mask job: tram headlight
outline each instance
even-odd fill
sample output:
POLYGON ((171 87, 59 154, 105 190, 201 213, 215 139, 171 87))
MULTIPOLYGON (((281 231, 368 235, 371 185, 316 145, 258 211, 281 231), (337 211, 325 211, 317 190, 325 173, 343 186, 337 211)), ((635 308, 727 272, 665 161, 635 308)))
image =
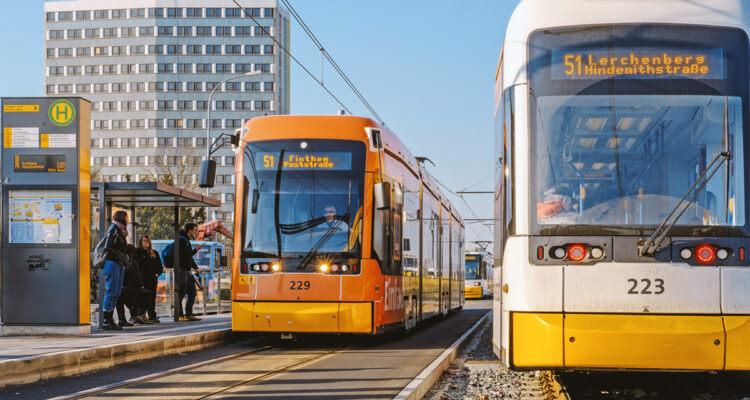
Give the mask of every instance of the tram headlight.
POLYGON ((273 264, 271 268, 274 272, 276 272, 280 270, 280 265, 278 264, 273 264))
POLYGON ((263 272, 268 272, 270 267, 269 268, 269 264, 265 263, 264 263, 260 265, 260 270, 263 272))
POLYGON ((729 254, 729 253, 725 248, 724 250, 723 248, 716 251, 716 257, 721 260, 724 260, 728 258, 729 254))
POLYGON ((330 267, 326 264, 322 264, 319 266, 319 270, 324 273, 328 272, 329 268, 330 267))
POLYGON ((598 247, 594 247, 590 250, 590 254, 593 259, 599 259, 603 257, 604 253, 602 249, 598 247))
POLYGON ((562 247, 558 247, 554 249, 553 254, 554 258, 559 259, 561 259, 565 257, 566 256, 566 252, 564 248, 562 247))
POLYGON ((258 264, 253 264, 252 267, 253 270, 256 271, 260 271, 260 265, 258 264))
POLYGON ((341 266, 341 271, 343 272, 347 272, 349 268, 348 265, 344 264, 342 265, 341 266))
POLYGON ((340 268, 338 264, 333 264, 331 267, 331 272, 335 273, 339 271, 339 267, 340 268))
POLYGON ((692 250, 689 248, 682 248, 680 252, 680 257, 685 260, 687 260, 691 258, 692 256, 692 250))

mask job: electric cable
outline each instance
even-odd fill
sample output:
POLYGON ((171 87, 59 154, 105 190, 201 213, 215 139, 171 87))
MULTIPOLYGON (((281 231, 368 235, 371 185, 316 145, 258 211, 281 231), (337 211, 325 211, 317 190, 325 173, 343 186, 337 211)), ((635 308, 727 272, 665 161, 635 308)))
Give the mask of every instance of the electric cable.
POLYGON ((321 53, 329 62, 341 77, 363 104, 378 121, 381 125, 386 125, 382 118, 379 115, 356 87, 343 70, 334 60, 330 54, 297 12, 294 8, 289 0, 281 0, 283 4, 287 7, 294 18, 299 24, 321 53))
POLYGON ((270 35, 266 27, 260 24, 260 22, 249 13, 246 8, 240 5, 237 0, 232 0, 244 13, 248 17, 259 27, 263 30, 265 36, 266 35, 281 49, 301 68, 317 83, 343 108, 350 114, 354 114, 324 85, 324 83, 317 78, 285 47, 274 37, 270 35))

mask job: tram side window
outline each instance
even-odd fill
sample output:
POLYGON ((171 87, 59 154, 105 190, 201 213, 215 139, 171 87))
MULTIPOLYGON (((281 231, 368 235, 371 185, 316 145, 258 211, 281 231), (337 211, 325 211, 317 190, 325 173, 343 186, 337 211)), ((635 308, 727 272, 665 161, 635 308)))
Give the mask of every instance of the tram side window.
POLYGON ((404 212, 402 248, 402 273, 406 276, 417 276, 419 273, 419 222, 419 198, 418 189, 413 191, 407 186, 404 188, 404 212))
POLYGON ((503 250, 509 235, 514 233, 513 206, 513 145, 515 118, 513 88, 509 88, 504 91, 501 102, 502 112, 497 112, 496 127, 496 164, 495 169, 497 190, 495 204, 495 235, 497 239, 495 253, 497 257, 502 258, 503 250))

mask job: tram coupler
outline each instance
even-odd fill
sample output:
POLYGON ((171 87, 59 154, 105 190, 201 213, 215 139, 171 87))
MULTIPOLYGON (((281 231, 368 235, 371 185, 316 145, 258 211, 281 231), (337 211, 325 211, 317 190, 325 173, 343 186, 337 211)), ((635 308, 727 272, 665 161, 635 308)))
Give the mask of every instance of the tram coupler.
POLYGON ((296 340, 296 335, 292 333, 281 333, 279 337, 283 340, 296 340))

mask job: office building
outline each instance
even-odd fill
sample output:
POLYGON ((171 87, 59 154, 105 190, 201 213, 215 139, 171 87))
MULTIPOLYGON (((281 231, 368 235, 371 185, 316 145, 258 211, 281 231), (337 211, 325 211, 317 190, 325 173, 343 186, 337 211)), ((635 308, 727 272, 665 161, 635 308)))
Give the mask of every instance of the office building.
MULTIPOLYGON (((206 154, 206 123, 210 125, 211 138, 240 129, 247 119, 258 116, 289 113, 289 57, 274 43, 274 39, 287 48, 289 41, 288 13, 274 0, 242 0, 242 5, 259 22, 259 26, 230 0, 123 0, 115 2, 100 0, 45 1, 45 93, 49 96, 79 96, 92 102, 92 118, 91 165, 101 180, 118 182, 173 177, 177 186, 196 190, 199 167, 206 154), (254 71, 258 74, 230 80, 216 90, 209 105, 209 94, 222 80, 254 71), (207 122, 207 107, 211 107, 211 120, 207 122)), ((234 154, 228 144, 213 155, 218 164, 216 185, 211 191, 212 196, 222 200, 222 208, 209 217, 232 221, 234 205, 234 154)))

